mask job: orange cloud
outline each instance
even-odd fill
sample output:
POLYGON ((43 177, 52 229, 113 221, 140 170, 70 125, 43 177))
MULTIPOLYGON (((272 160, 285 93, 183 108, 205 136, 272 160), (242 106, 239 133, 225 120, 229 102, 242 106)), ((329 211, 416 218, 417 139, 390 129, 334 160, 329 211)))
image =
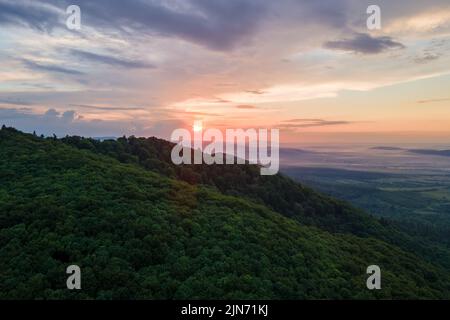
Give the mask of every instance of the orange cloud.
POLYGON ((235 107, 238 109, 257 109, 257 107, 252 105, 239 105, 235 107))

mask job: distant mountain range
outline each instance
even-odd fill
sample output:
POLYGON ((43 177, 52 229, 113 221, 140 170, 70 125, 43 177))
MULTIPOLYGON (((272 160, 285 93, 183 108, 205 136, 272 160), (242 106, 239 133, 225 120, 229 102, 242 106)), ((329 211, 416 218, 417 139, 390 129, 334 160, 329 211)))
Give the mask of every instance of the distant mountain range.
POLYGON ((395 151, 403 150, 412 153, 426 155, 442 156, 446 157, 450 157, 450 150, 443 150, 423 149, 409 149, 394 147, 385 147, 381 146, 379 147, 373 147, 372 149, 376 150, 395 151))

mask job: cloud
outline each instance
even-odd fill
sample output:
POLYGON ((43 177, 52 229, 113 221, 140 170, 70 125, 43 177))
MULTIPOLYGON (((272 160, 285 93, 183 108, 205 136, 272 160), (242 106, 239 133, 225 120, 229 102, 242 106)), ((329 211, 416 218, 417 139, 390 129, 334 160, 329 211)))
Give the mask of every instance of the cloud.
MULTIPOLYGON (((259 24, 264 18, 269 2, 254 0, 216 0, 212 1, 198 0, 188 0, 178 3, 171 1, 155 1, 127 0, 125 5, 122 0, 78 0, 74 3, 80 6, 82 13, 82 22, 85 26, 108 32, 119 32, 130 37, 135 36, 145 36, 158 35, 168 37, 175 37, 199 44, 215 50, 228 50, 235 47, 256 31, 259 24)), ((65 0, 27 1, 23 3, 16 1, 0 0, 0 25, 13 25, 27 27, 44 32, 50 32, 56 28, 65 29, 65 10, 67 6, 74 4, 72 0, 65 0)))
POLYGON ((86 109, 96 110, 113 111, 138 111, 145 110, 144 108, 136 107, 118 107, 98 106, 87 105, 77 104, 70 104, 70 106, 75 107, 86 109))
POLYGON ((128 60, 107 55, 100 54, 79 50, 73 49, 70 50, 71 54, 79 58, 84 60, 88 60, 95 63, 100 63, 113 66, 117 66, 125 68, 155 68, 155 66, 150 64, 143 61, 136 61, 128 60))
POLYGON ((325 48, 335 50, 339 50, 357 53, 366 54, 378 54, 390 49, 402 49, 406 47, 402 44, 395 41, 390 37, 385 36, 379 37, 372 37, 371 35, 362 33, 356 33, 353 38, 326 42, 324 45, 325 48))
POLYGON ((265 93, 264 91, 260 90, 246 90, 245 92, 257 95, 261 95, 265 93))
POLYGON ((0 121, 2 124, 6 123, 5 121, 17 119, 23 119, 28 118, 31 113, 31 109, 29 108, 0 108, 0 121))
POLYGON ((298 118, 296 119, 292 119, 283 121, 283 122, 290 123, 297 123, 302 122, 300 123, 307 122, 316 122, 325 121, 321 119, 302 119, 298 118))
POLYGON ((20 99, 13 99, 5 98, 7 99, 0 98, 0 104, 7 105, 27 106, 33 105, 31 104, 33 103, 26 101, 24 101, 20 99))
POLYGON ((283 122, 290 122, 288 123, 284 123, 279 126, 282 128, 291 129, 300 128, 321 127, 327 126, 331 126, 344 125, 351 124, 354 122, 348 121, 332 121, 321 119, 291 119, 293 120, 288 120, 283 122))
POLYGON ((58 117, 60 115, 59 112, 58 112, 54 109, 48 109, 44 114, 45 116, 50 117, 58 117))
POLYGON ((450 98, 444 98, 442 99, 435 99, 423 100, 417 101, 417 103, 422 104, 435 103, 439 102, 443 102, 450 101, 450 98))
POLYGON ((235 107, 238 109, 249 109, 247 110, 253 109, 257 109, 257 107, 252 105, 239 105, 235 107))
POLYGON ((203 112, 189 111, 185 111, 177 110, 173 113, 186 115, 199 116, 204 116, 219 117, 223 115, 216 113, 203 112))
POLYGON ((56 65, 44 64, 25 59, 22 59, 22 63, 29 69, 36 71, 40 71, 48 73, 54 73, 70 75, 83 75, 83 73, 77 70, 67 68, 56 65))
POLYGON ((4 109, 0 108, 0 125, 10 126, 25 132, 34 132, 50 136, 54 134, 58 136, 73 135, 77 135, 89 137, 110 136, 134 135, 139 136, 157 136, 168 139, 172 131, 177 128, 187 127, 185 123, 181 120, 176 119, 160 121, 151 121, 150 119, 112 120, 103 120, 97 119, 89 120, 85 119, 72 110, 64 111, 64 112, 51 108, 43 113, 37 113, 28 108, 8 108, 4 109))
POLYGON ((415 58, 414 61, 415 62, 419 64, 422 64, 430 62, 437 60, 441 57, 439 54, 431 53, 426 53, 421 56, 415 58))
MULTIPOLYGON (((175 37, 199 44, 215 50, 228 50, 235 47, 256 31, 265 14, 268 2, 256 0, 216 0, 212 1, 198 0, 187 0, 182 2, 166 1, 155 1, 127 0, 125 5, 121 0, 79 0, 75 2, 82 10, 82 20, 85 26, 108 32, 119 32, 130 37, 137 36, 151 36, 155 34, 166 37, 175 37)), ((36 29, 47 31, 56 26, 64 27, 65 16, 54 13, 65 9, 68 5, 72 4, 73 0, 47 0, 45 5, 39 1, 35 1, 35 6, 40 10, 32 14, 33 10, 24 5, 19 5, 13 2, 3 3, 0 9, 0 23, 30 25, 36 29)))
POLYGON ((10 1, 0 0, 0 25, 18 25, 31 28, 40 31, 50 32, 58 23, 61 17, 60 13, 58 12, 58 8, 52 7, 39 2, 40 1, 10 1))
POLYGON ((76 119, 76 112, 72 110, 68 111, 64 111, 66 112, 62 113, 61 118, 66 121, 72 121, 76 119))

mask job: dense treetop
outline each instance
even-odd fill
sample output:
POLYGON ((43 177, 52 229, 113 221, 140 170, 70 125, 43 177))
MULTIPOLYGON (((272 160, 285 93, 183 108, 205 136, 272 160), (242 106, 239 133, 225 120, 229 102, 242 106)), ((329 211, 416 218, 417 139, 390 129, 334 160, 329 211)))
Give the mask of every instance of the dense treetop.
POLYGON ((431 248, 409 235, 398 232, 386 221, 379 221, 343 202, 326 197, 283 176, 260 177, 258 168, 251 166, 175 166, 170 163, 170 143, 156 139, 124 138, 102 142, 77 137, 57 138, 41 138, 4 127, 0 132, 0 298, 41 298, 58 299, 73 298, 122 299, 205 298, 210 299, 233 298, 301 299, 306 298, 450 298, 450 274, 446 269, 446 248, 431 248), (369 291, 366 287, 366 267, 373 263, 382 268, 382 291, 369 291), (82 291, 69 291, 66 287, 66 266, 78 264, 82 271, 82 291), (442 258, 437 259, 438 249, 443 251, 442 258))

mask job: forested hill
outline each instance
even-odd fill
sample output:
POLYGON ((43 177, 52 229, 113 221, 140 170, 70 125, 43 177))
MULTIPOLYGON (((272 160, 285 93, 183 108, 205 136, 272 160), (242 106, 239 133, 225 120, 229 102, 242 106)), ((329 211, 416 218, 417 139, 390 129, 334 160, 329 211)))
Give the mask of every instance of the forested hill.
POLYGON ((312 226, 334 233, 346 233, 363 237, 373 237, 395 245, 419 255, 450 270, 450 250, 443 242, 431 241, 424 237, 419 237, 415 230, 411 230, 410 235, 408 228, 398 228, 398 223, 392 223, 388 220, 375 218, 343 201, 328 197, 298 183, 287 177, 281 175, 271 176, 261 176, 259 168, 253 165, 173 165, 170 156, 174 144, 158 138, 149 138, 123 137, 116 140, 101 141, 74 136, 62 139, 63 142, 81 149, 103 154, 116 159, 123 163, 135 164, 147 170, 194 185, 203 184, 216 188, 222 193, 234 196, 242 197, 263 205, 279 213, 295 220, 305 225, 312 226))
POLYGON ((161 140, 129 138, 101 142, 73 137, 63 139, 41 138, 3 127, 0 133, 0 298, 47 298, 51 299, 74 298, 115 299, 207 298, 211 299, 232 298, 296 299, 307 298, 450 298, 450 274, 441 262, 410 247, 425 248, 409 235, 396 236, 387 221, 378 221, 342 202, 323 196, 284 177, 260 177, 257 168, 250 166, 174 167, 169 160, 171 144, 161 140), (373 264, 380 265, 382 272, 382 290, 369 291, 366 287, 366 267, 373 264), (80 265, 82 272, 82 290, 66 290, 66 267, 72 264, 80 265))

